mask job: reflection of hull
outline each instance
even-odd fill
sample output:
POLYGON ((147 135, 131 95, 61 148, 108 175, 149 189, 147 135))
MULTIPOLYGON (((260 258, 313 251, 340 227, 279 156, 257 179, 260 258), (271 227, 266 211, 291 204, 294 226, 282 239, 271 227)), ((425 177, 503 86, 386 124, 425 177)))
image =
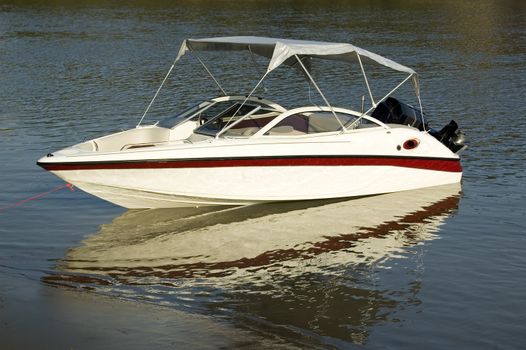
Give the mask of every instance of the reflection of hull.
POLYGON ((70 250, 56 273, 43 278, 48 284, 93 290, 106 294, 213 314, 226 315, 255 329, 281 337, 296 339, 298 331, 302 337, 308 335, 310 348, 316 340, 325 348, 333 339, 364 343, 373 324, 386 321, 396 309, 418 305, 417 293, 423 287, 418 277, 422 265, 419 243, 435 238, 439 226, 458 205, 460 186, 453 185, 344 201, 298 202, 219 209, 213 207, 128 211, 84 241, 84 245, 70 250), (396 257, 410 257, 404 260, 392 259, 396 257), (382 278, 384 272, 391 278, 382 278))
POLYGON ((218 211, 211 209, 199 209, 130 211, 117 218, 109 225, 102 227, 99 233, 87 239, 81 247, 71 249, 61 268, 63 271, 101 275, 110 275, 114 278, 129 276, 146 276, 164 278, 203 276, 223 276, 278 263, 292 266, 303 260, 317 256, 321 265, 329 264, 370 263, 401 253, 404 247, 432 238, 435 231, 451 210, 457 206, 459 185, 452 185, 400 193, 396 193, 347 201, 290 203, 280 205, 265 205, 225 209, 218 211))

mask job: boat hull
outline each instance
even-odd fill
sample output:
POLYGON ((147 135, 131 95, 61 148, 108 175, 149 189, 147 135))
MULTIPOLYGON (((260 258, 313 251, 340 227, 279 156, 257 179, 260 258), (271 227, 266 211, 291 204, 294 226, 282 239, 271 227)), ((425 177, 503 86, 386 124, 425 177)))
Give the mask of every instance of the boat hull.
POLYGON ((66 164, 42 165, 57 176, 91 194, 126 208, 157 208, 217 205, 240 205, 270 202, 355 197, 430 187, 460 182, 462 174, 458 159, 395 158, 391 157, 372 158, 360 157, 331 158, 301 157, 285 159, 260 159, 200 160, 141 162, 66 164))

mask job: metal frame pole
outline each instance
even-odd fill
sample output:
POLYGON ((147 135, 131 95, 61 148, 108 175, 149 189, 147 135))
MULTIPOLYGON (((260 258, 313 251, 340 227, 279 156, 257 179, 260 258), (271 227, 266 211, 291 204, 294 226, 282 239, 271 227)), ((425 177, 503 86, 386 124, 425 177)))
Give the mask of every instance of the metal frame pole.
POLYGON ((347 130, 341 121, 337 116, 333 108, 328 101, 310 74, 302 62, 299 58, 298 55, 294 55, 305 72, 321 96, 324 101, 330 109, 332 113, 342 128, 343 132, 347 131, 347 130))

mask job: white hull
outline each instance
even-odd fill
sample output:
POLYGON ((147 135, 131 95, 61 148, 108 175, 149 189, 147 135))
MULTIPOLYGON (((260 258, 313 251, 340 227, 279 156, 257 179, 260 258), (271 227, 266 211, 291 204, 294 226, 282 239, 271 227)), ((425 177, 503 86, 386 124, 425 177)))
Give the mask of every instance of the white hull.
POLYGON ((52 157, 42 158, 39 163, 59 177, 85 191, 115 204, 128 208, 152 208, 185 207, 213 205, 239 205, 270 202, 354 197, 424 188, 460 182, 462 175, 459 158, 431 136, 410 128, 390 129, 388 134, 384 129, 376 128, 345 135, 337 135, 299 139, 230 139, 190 144, 176 143, 150 149, 104 153, 79 151, 76 155, 74 147, 57 153, 52 157), (420 144, 419 148, 408 150, 397 150, 396 146, 404 140, 418 137, 420 144))
POLYGON ((293 167, 242 167, 220 168, 148 169, 92 170, 54 171, 57 176, 85 191, 115 204, 128 208, 161 208, 218 205, 239 205, 271 202, 354 197, 401 191, 461 182, 461 173, 388 166, 295 166, 293 167))

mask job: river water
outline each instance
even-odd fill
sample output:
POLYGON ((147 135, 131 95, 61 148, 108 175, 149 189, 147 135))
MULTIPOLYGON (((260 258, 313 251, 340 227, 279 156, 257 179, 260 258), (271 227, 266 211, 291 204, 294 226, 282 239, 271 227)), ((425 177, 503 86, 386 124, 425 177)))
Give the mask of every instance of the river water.
MULTIPOLYGON (((58 190, 38 200, 0 211, 0 346, 7 349, 46 348, 341 348, 520 349, 526 341, 526 229, 525 137, 526 129, 526 10, 522 1, 402 1, 390 2, 237 1, 211 1, 108 3, 101 1, 36 3, 21 1, 0 4, 0 196, 0 208, 63 184, 34 164, 39 156, 86 139, 135 125, 186 37, 253 35, 350 42, 414 68, 420 74, 423 106, 432 124, 438 128, 454 117, 468 136, 469 147, 462 155, 464 174, 462 186, 449 186, 352 200, 266 205, 238 208, 127 211, 78 191, 58 190)), ((218 93, 203 71, 189 59, 178 66, 148 118, 150 122, 205 95, 218 93)), ((230 91, 246 92, 257 79, 257 70, 244 59, 212 57, 216 72, 230 91), (225 62, 248 70, 244 78, 228 79, 225 62)), ((306 87, 297 82, 279 91, 280 76, 265 87, 283 104, 298 97, 293 93, 306 87)), ((321 85, 336 85, 329 95, 332 100, 345 100, 344 74, 319 77, 321 85)), ((373 88, 383 89, 382 79, 373 88)), ((349 103, 359 105, 359 97, 349 103)))

